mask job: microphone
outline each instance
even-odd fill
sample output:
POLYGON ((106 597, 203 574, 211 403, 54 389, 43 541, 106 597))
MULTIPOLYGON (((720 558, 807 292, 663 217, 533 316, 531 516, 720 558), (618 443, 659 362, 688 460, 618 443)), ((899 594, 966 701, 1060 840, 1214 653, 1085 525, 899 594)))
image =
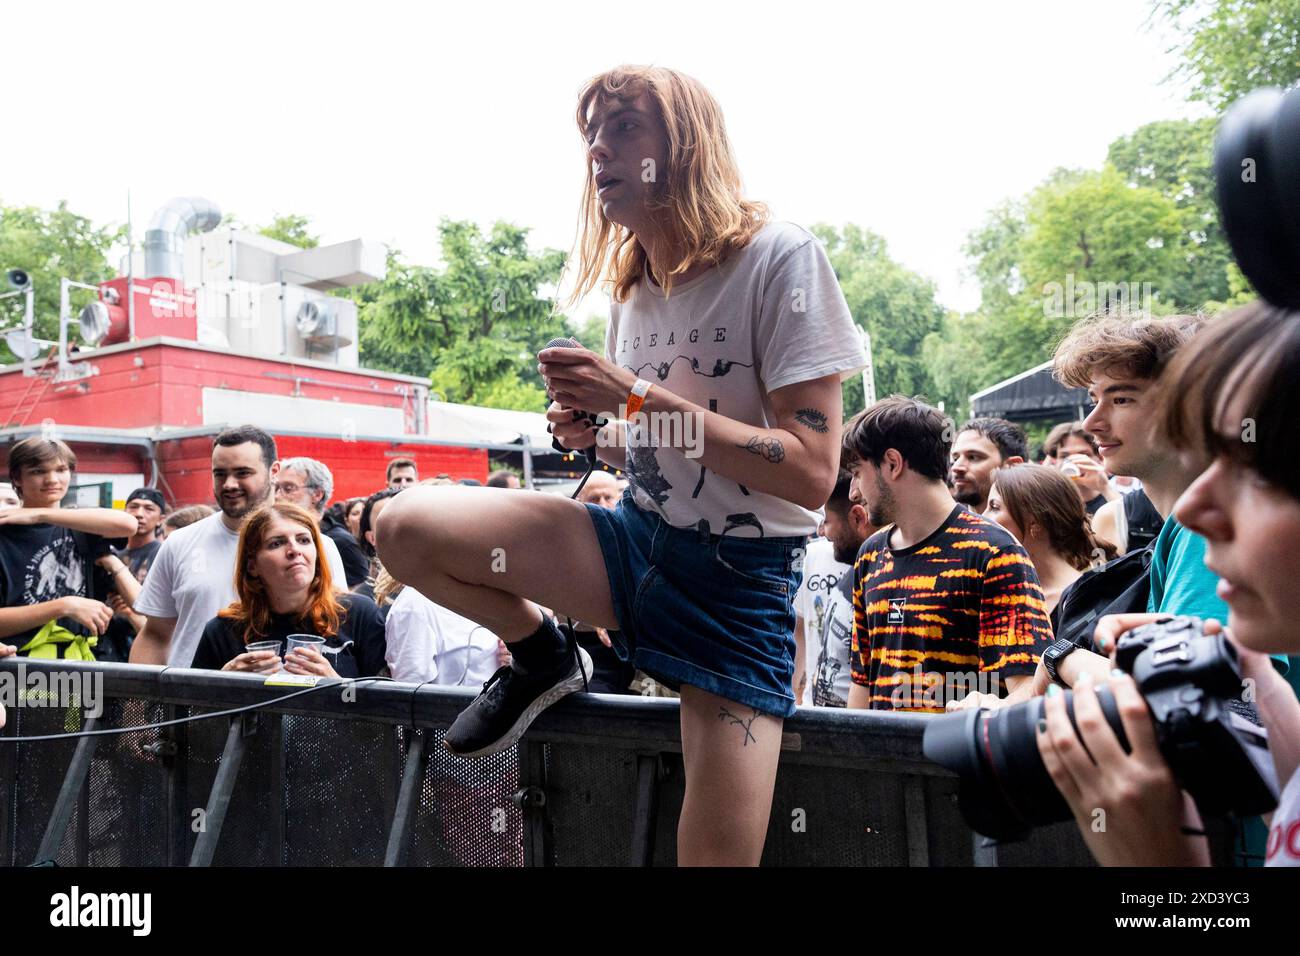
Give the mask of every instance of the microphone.
MULTIPOLYGON (((543 346, 543 350, 553 348, 578 348, 582 347, 574 339, 565 337, 551 339, 543 346)), ((596 447, 594 445, 583 450, 590 466, 594 468, 597 463, 596 447)), ((589 423, 594 426, 599 426, 603 424, 593 412, 579 411, 580 416, 586 418, 589 423)), ((557 438, 553 437, 552 444, 554 449, 563 453, 567 453, 571 451, 560 444, 557 438)))

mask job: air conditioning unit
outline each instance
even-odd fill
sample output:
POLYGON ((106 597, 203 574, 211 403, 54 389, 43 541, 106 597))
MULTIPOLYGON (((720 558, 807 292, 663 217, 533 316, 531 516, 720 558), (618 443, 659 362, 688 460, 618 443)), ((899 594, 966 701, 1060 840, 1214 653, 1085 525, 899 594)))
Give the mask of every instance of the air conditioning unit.
POLYGON ((351 300, 320 295, 301 288, 290 287, 294 294, 286 297, 285 348, 286 355, 354 365, 357 335, 357 307, 351 300))

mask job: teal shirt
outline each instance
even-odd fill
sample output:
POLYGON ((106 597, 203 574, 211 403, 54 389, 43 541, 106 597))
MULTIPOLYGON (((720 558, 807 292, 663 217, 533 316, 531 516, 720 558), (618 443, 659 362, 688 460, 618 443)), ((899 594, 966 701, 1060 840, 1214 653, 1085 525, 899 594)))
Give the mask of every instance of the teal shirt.
MULTIPOLYGON (((1185 528, 1171 515, 1165 521, 1156 539, 1150 569, 1150 587, 1147 612, 1174 615, 1190 615, 1205 619, 1213 618, 1227 626, 1230 607, 1215 593, 1219 578, 1205 566, 1206 541, 1203 537, 1185 528)), ((1271 655, 1276 669, 1283 674, 1288 674, 1289 662, 1285 654, 1271 655)))
POLYGON ((1171 515, 1165 521, 1156 539, 1150 570, 1150 589, 1147 608, 1149 612, 1176 615, 1191 615, 1206 619, 1213 618, 1226 625, 1229 612, 1227 604, 1215 594, 1219 578, 1205 566, 1206 541, 1203 537, 1186 529, 1171 515))

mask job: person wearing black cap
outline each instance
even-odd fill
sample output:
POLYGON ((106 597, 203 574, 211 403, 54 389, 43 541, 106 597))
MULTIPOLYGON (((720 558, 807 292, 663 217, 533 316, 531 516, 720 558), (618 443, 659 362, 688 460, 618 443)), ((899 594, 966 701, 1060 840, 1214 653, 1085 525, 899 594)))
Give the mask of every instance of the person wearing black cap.
POLYGON ((150 488, 138 488, 128 496, 124 510, 137 521, 137 531, 130 536, 124 549, 115 549, 114 553, 129 567, 131 574, 138 583, 143 583, 149 566, 161 544, 157 537, 157 531, 166 514, 165 501, 160 491, 150 488))
POLYGON ((107 602, 115 613, 107 631, 101 639, 98 659, 127 661, 131 642, 146 622, 145 616, 134 611, 133 605, 154 558, 161 544, 156 534, 166 512, 163 495, 155 488, 138 488, 128 496, 124 510, 137 521, 136 531, 126 539, 125 548, 117 547, 96 562, 109 578, 107 602))

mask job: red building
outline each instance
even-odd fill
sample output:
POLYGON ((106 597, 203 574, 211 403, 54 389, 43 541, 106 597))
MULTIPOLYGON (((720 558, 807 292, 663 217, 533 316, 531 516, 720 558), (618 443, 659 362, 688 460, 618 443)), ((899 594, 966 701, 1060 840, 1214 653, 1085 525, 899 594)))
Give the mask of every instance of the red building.
POLYGON ((384 486, 386 463, 397 457, 416 460, 422 478, 439 474, 486 481, 490 454, 507 455, 531 476, 531 447, 549 454, 541 416, 505 412, 482 429, 446 425, 458 407, 429 401, 428 380, 358 367, 355 304, 328 291, 383 278, 383 248, 356 241, 310 250, 234 230, 210 231, 220 222, 220 211, 202 199, 174 200, 156 214, 132 270, 149 278, 120 277, 93 288, 64 280, 61 347, 31 339, 30 328, 8 332, 11 348, 29 358, 24 364, 0 367, 0 437, 10 443, 40 433, 67 441, 79 457, 77 484, 113 482, 112 500, 120 504, 135 486, 158 486, 171 506, 213 501, 209 462, 213 436, 226 426, 253 423, 276 436, 280 457, 307 456, 320 460, 334 472, 335 500, 372 493, 384 486), (73 318, 70 301, 73 288, 92 290, 97 296, 73 318), (431 408, 441 425, 430 432, 431 408))

